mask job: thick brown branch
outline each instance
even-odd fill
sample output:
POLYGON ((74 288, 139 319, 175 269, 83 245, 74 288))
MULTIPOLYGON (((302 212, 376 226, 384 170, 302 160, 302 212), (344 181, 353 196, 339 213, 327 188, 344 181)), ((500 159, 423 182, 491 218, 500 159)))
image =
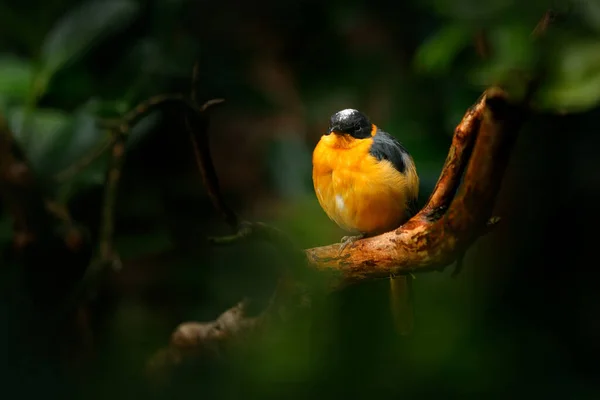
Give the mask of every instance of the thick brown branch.
POLYGON ((188 361, 200 358, 207 359, 214 359, 220 356, 222 350, 234 341, 238 340, 254 331, 257 327, 262 326, 266 313, 256 317, 250 317, 246 316, 247 301, 242 301, 224 312, 212 322, 186 322, 179 325, 171 336, 169 345, 155 353, 148 364, 149 373, 159 378, 173 368, 188 361))
POLYGON ((485 106, 484 96, 482 96, 475 105, 469 109, 455 130, 450 149, 439 179, 425 207, 419 214, 419 218, 423 218, 435 220, 440 218, 449 206, 458 188, 462 176, 470 156, 477 135, 480 122, 485 106))
POLYGON ((456 236, 460 243, 460 248, 465 248, 480 235, 484 232, 492 212, 497 194, 500 188, 510 153, 515 141, 517 134, 525 120, 527 109, 522 105, 515 105, 508 102, 506 93, 499 89, 493 88, 486 93, 486 106, 475 147, 464 178, 464 182, 462 190, 454 200, 448 214, 446 224, 450 229, 450 233, 456 236))
POLYGON ((278 283, 270 300, 262 312, 255 316, 247 315, 249 300, 244 300, 224 312, 213 321, 203 322, 185 322, 180 324, 172 334, 168 345, 154 353, 147 365, 149 374, 157 378, 165 378, 174 368, 186 363, 201 360, 214 360, 226 355, 227 351, 236 344, 241 343, 250 335, 260 332, 276 323, 285 321, 289 318, 291 313, 305 310, 310 304, 305 295, 305 288, 288 278, 281 278, 278 283))

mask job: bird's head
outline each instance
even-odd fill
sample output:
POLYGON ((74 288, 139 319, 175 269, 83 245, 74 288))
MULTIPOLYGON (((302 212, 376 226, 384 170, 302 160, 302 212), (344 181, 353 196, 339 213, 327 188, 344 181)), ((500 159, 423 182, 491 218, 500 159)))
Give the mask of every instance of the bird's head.
POLYGON ((372 125, 367 116, 355 109, 346 109, 339 111, 332 115, 330 121, 329 128, 326 134, 328 135, 332 133, 340 135, 346 134, 358 139, 362 139, 371 137, 372 125))

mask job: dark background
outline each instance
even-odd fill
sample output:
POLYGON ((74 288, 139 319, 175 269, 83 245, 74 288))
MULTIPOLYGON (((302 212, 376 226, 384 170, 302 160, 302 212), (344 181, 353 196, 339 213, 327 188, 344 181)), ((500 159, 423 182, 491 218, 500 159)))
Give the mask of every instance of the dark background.
MULTIPOLYGON (((600 3, 593 1, 439 0, 394 2, 374 1, 191 1, 187 0, 123 1, 25 0, 0 4, 0 108, 48 193, 69 207, 74 218, 88 228, 96 241, 108 154, 59 184, 52 177, 108 139, 108 133, 94 122, 99 118, 116 118, 150 96, 163 93, 190 93, 193 62, 199 62, 198 96, 202 101, 219 96, 227 100, 211 112, 211 150, 226 200, 244 219, 268 222, 286 231, 300 247, 310 247, 336 242, 344 233, 328 220, 316 201, 311 184, 311 152, 334 111, 355 107, 402 141, 416 159, 424 199, 431 192, 446 156, 454 126, 487 85, 501 84, 518 97, 524 73, 542 78, 535 100, 536 112, 521 132, 496 206, 503 223, 469 250, 463 272, 453 280, 448 270, 415 276, 417 324, 414 337, 403 340, 394 334, 389 316, 387 281, 356 286, 317 304, 310 317, 264 335, 243 354, 189 373, 170 386, 155 388, 144 381, 144 365, 180 322, 211 320, 244 297, 267 299, 283 264, 272 247, 251 242, 216 248, 207 245, 205 237, 231 233, 209 201, 196 167, 180 106, 168 106, 147 116, 131 131, 116 209, 116 245, 124 267, 102 287, 92 319, 94 338, 92 355, 79 367, 60 369, 54 357, 19 358, 19 346, 30 347, 26 338, 10 336, 11 327, 28 316, 10 312, 12 305, 7 299, 1 327, 7 334, 2 375, 1 398, 180 398, 431 398, 597 398, 600 348, 597 235, 600 192, 598 123, 600 116, 600 3), (534 42, 529 35, 549 7, 561 13, 542 40, 534 42)), ((0 213, 0 239, 6 246, 11 238, 10 216, 0 213)), ((60 270, 62 260, 43 259, 45 271, 60 270)), ((9 272, 2 275, 4 289, 13 287, 9 272)), ((43 336, 48 326, 41 322, 32 328, 43 336)))

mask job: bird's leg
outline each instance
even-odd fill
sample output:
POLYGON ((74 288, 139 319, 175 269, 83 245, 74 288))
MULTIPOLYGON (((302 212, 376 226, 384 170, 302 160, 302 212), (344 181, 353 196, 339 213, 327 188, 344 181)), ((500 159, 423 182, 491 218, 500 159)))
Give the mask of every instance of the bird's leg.
POLYGON ((342 237, 341 242, 342 244, 338 252, 339 256, 347 247, 348 246, 357 241, 364 238, 367 234, 362 233, 361 234, 352 236, 346 236, 342 237))

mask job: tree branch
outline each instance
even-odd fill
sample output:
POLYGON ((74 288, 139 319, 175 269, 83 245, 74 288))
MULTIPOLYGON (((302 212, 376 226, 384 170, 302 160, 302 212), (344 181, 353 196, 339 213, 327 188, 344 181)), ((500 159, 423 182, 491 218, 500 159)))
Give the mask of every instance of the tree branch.
POLYGON ((169 345, 157 351, 148 362, 147 369, 149 373, 160 380, 164 380, 169 372, 175 367, 190 361, 201 359, 208 360, 218 358, 221 354, 223 348, 229 346, 233 340, 238 341, 244 336, 252 332, 263 324, 266 314, 262 314, 256 317, 246 317, 247 301, 244 300, 224 312, 213 321, 207 322, 186 322, 178 326, 171 336, 169 345))
POLYGON ((125 147, 129 126, 125 121, 113 130, 113 137, 111 149, 111 162, 107 173, 105 186, 100 230, 99 237, 99 247, 98 262, 110 265, 115 269, 119 269, 121 264, 120 260, 115 252, 113 242, 115 217, 114 213, 118 191, 119 182, 121 177, 125 154, 125 147))
MULTIPOLYGON (((194 153, 195 159, 204 185, 215 209, 219 211, 227 223, 236 231, 239 227, 239 219, 237 215, 227 204, 222 196, 218 179, 209 149, 209 140, 208 136, 209 122, 206 112, 209 107, 223 102, 225 100, 219 99, 214 99, 205 103, 199 108, 200 112, 192 115, 187 114, 185 121, 194 153)), ((197 76, 195 71, 194 76, 197 76)))
POLYGON ((485 107, 485 95, 483 95, 474 106, 467 110, 465 115, 455 130, 450 149, 439 179, 426 205, 417 217, 432 220, 436 220, 440 218, 449 206, 458 188, 462 176, 470 156, 477 135, 482 114, 485 107))
POLYGON ((273 323, 284 321, 288 318, 291 311, 306 309, 311 304, 304 288, 288 278, 281 278, 278 283, 270 300, 264 310, 256 316, 248 315, 249 300, 245 299, 221 314, 214 321, 198 322, 185 322, 179 325, 173 333, 167 346, 155 352, 147 364, 147 372, 160 380, 166 379, 173 369, 186 363, 201 360, 209 361, 218 359, 235 345, 241 343, 250 335, 261 332, 273 323))

